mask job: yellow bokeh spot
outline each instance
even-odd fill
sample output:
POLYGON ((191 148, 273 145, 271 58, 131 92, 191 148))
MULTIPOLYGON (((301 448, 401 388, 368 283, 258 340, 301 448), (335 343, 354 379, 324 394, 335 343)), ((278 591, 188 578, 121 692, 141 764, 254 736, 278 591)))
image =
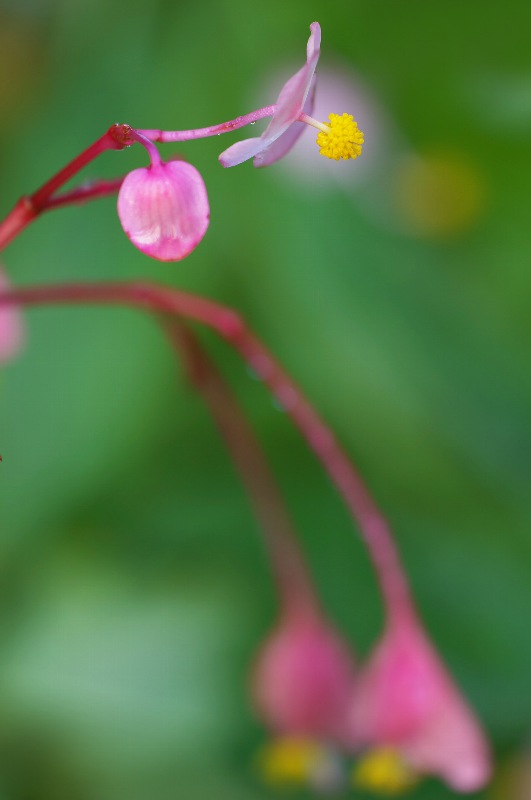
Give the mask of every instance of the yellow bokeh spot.
POLYGON ((323 756, 323 748, 314 741, 302 738, 287 737, 273 740, 264 745, 259 752, 257 758, 257 766, 264 781, 271 785, 278 786, 297 786, 306 785, 311 782, 312 777, 323 756))
POLYGON ((379 748, 368 752, 358 762, 353 771, 352 779, 355 787, 388 797, 398 795, 413 787, 418 780, 418 774, 404 761, 399 752, 391 748, 379 748))
POLYGON ((486 189, 482 174, 466 156, 458 152, 441 151, 421 155, 404 157, 397 165, 394 184, 395 205, 397 216, 407 231, 417 236, 443 239, 459 235, 473 227, 484 211, 486 204, 486 189))
POLYGON ((364 135, 358 128, 356 122, 351 115, 344 113, 343 115, 329 114, 329 122, 324 123, 327 129, 327 132, 322 131, 318 134, 316 142, 320 149, 320 154, 330 159, 336 160, 345 159, 353 159, 359 156, 362 151, 362 145, 364 141, 364 135))

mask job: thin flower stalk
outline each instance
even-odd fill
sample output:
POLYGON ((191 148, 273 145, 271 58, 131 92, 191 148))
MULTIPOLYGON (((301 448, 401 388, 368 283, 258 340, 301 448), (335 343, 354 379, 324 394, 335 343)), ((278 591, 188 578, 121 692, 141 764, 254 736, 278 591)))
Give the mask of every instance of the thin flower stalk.
POLYGON ((277 106, 273 104, 253 111, 245 115, 242 115, 232 120, 211 126, 201 128, 184 130, 165 131, 158 129, 137 129, 138 133, 155 142, 167 143, 174 142, 182 142, 219 135, 231 132, 247 125, 252 124, 260 120, 274 115, 277 106))
POLYGON ((308 753, 308 743, 313 741, 313 758, 306 759, 306 779, 313 780, 316 770, 322 771, 323 755, 329 753, 329 745, 343 743, 348 727, 347 709, 354 679, 353 658, 349 648, 321 608, 288 511, 261 447, 230 387, 189 326, 167 316, 162 319, 167 333, 182 356, 189 379, 204 399, 212 415, 246 487, 261 526, 278 592, 280 604, 277 621, 268 633, 255 656, 251 673, 250 688, 255 711, 275 737, 261 751, 264 776, 278 770, 279 756, 285 762, 287 741, 291 751, 308 753), (267 766, 263 763, 267 753, 267 766))
POLYGON ((110 196, 118 192, 126 176, 127 175, 123 175, 114 179, 88 181, 69 191, 66 191, 51 197, 47 202, 46 206, 43 210, 48 211, 70 205, 82 204, 90 201, 110 196))
POLYGON ((238 401, 222 374, 190 327, 174 318, 166 316, 162 319, 165 330, 182 359, 189 381, 198 391, 208 408, 244 485, 261 528, 266 548, 283 610, 295 613, 317 613, 319 604, 291 518, 262 448, 238 401))
POLYGON ((87 165, 104 152, 108 150, 120 150, 130 146, 136 140, 133 136, 131 126, 115 124, 111 126, 106 132, 32 194, 21 197, 12 210, 0 224, 0 250, 4 249, 17 236, 52 203, 52 198, 59 189, 87 165))

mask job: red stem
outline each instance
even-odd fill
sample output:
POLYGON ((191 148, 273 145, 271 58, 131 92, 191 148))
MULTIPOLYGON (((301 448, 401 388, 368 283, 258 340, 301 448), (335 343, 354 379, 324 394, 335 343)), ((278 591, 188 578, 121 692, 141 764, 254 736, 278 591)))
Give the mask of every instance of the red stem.
POLYGON ((153 141, 166 142, 179 142, 219 135, 233 131, 247 125, 252 124, 259 120, 273 115, 276 109, 276 105, 272 105, 255 110, 248 114, 240 116, 232 120, 219 124, 202 128, 177 131, 163 131, 159 129, 138 129, 137 133, 141 134, 153 141))
POLYGON ((320 613, 319 605, 292 522, 277 484, 258 440, 232 390, 189 326, 166 317, 165 328, 172 342, 182 356, 188 377, 205 401, 245 486, 262 529, 265 543, 284 613, 317 617, 320 613))
POLYGON ((70 191, 59 194, 49 199, 44 210, 46 211, 73 204, 81 203, 115 194, 120 188, 125 176, 121 176, 115 179, 91 181, 81 185, 70 191))
POLYGON ((4 249, 21 231, 52 203, 51 198, 55 192, 89 163, 106 150, 113 149, 122 149, 131 145, 135 141, 132 130, 129 126, 115 124, 110 127, 107 132, 76 157, 31 195, 22 197, 8 215, 0 224, 0 250, 4 249))
POLYGON ((69 284, 26 288, 0 293, 0 305, 84 304, 89 303, 116 304, 137 307, 157 313, 168 313, 204 324, 213 329, 233 347, 264 382, 298 428, 340 492, 353 518, 357 522, 374 564, 388 614, 394 617, 412 612, 409 589, 398 553, 385 518, 372 498, 361 477, 337 441, 330 428, 320 417, 295 383, 256 337, 237 313, 212 301, 177 290, 141 282, 102 284, 69 284))

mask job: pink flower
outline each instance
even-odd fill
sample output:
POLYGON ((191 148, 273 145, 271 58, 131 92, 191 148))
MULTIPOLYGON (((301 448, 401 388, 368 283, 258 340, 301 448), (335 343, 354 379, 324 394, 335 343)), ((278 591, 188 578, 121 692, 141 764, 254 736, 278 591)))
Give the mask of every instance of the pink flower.
POLYGON ((284 615, 265 643, 258 655, 255 665, 252 687, 255 705, 259 714, 275 733, 280 735, 299 736, 320 740, 342 741, 346 732, 348 701, 352 694, 353 671, 353 660, 344 642, 328 622, 315 614, 301 613, 284 615))
POLYGON ((123 229, 134 245, 146 255, 161 261, 178 261, 187 256, 199 243, 205 234, 209 223, 209 205, 205 185, 199 172, 190 164, 184 161, 172 161, 168 163, 152 163, 149 167, 136 169, 127 175, 121 186, 118 197, 118 213, 123 229))
POLYGON ((313 92, 312 83, 320 52, 321 31, 319 23, 313 22, 310 26, 311 33, 307 46, 307 62, 283 87, 278 98, 275 111, 269 124, 261 136, 240 141, 227 149, 220 155, 219 160, 224 167, 234 166, 254 157, 254 167, 268 166, 284 156, 293 146, 304 129, 304 124, 298 121, 302 113, 311 114, 313 103, 313 92))
MULTIPOLYGON (((0 364, 8 361, 15 357, 19 352, 23 344, 24 338, 24 327, 22 315, 17 307, 13 306, 6 306, 0 309, 0 364)), ((9 281, 0 267, 0 290, 8 290, 10 287, 9 281)))
POLYGON ((358 677, 352 709, 352 729, 356 746, 391 747, 399 753, 405 762, 418 772, 438 775, 456 791, 465 792, 478 790, 488 781, 491 769, 489 748, 479 723, 454 684, 417 621, 409 614, 397 617, 389 623, 372 655, 358 677))

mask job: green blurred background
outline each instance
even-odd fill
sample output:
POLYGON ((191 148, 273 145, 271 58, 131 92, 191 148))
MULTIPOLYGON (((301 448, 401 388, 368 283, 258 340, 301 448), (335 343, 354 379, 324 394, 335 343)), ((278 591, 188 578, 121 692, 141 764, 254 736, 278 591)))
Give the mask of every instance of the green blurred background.
MULTIPOLYGON (((303 62, 309 23, 318 18, 323 28, 322 87, 341 87, 351 107, 331 107, 321 92, 324 113, 351 111, 368 134, 366 150, 359 162, 321 165, 318 153, 299 150, 268 170, 221 169, 216 157, 238 134, 161 149, 188 157, 205 177, 211 204, 211 226, 201 246, 182 264, 157 264, 134 250, 120 228, 113 199, 45 215, 2 255, 14 283, 124 279, 139 275, 210 296, 240 310, 314 400, 352 455, 393 524, 423 617, 442 654, 481 717, 498 750, 496 783, 478 797, 523 800, 525 747, 531 732, 531 543, 530 197, 531 69, 529 3, 368 0, 253 4, 235 0, 202 1, 0 0, 0 212, 6 214, 20 194, 31 191, 117 120, 141 127, 185 128, 216 123, 273 102, 284 79, 303 62)), ((189 386, 155 323, 138 312, 112 309, 32 309, 24 355, 0 373, 0 609, 0 800, 136 800, 276 797, 252 772, 253 753, 265 735, 248 708, 245 687, 249 659, 274 618, 275 599, 257 527, 232 466, 203 405, 189 386)), ((382 615, 372 571, 340 500, 288 421, 230 350, 205 333, 203 340, 219 360, 260 433, 298 524, 326 608, 363 655, 377 637, 382 615)), ((113 176, 146 162, 140 148, 102 156, 86 176, 113 176)), ((455 796, 434 780, 412 793, 419 800, 441 800, 455 796)))

